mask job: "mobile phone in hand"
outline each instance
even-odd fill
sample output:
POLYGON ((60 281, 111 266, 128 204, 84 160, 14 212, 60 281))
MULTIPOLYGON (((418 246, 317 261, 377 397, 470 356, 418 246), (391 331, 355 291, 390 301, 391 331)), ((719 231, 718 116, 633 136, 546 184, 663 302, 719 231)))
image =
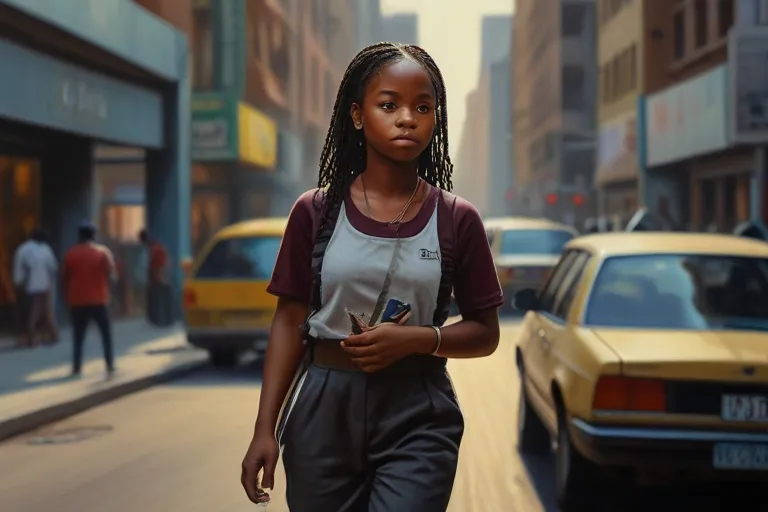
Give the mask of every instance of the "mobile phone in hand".
POLYGON ((403 324, 408 321, 412 314, 412 309, 409 303, 393 298, 388 301, 382 316, 382 323, 390 323, 403 324))

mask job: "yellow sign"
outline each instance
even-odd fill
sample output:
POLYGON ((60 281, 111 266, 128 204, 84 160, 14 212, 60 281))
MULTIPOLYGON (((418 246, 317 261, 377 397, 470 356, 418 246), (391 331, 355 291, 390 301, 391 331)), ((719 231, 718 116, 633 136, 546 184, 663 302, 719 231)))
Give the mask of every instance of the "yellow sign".
POLYGON ((264 114, 245 104, 238 103, 238 124, 239 154, 240 160, 260 167, 269 169, 275 167, 277 156, 277 125, 275 121, 264 114))

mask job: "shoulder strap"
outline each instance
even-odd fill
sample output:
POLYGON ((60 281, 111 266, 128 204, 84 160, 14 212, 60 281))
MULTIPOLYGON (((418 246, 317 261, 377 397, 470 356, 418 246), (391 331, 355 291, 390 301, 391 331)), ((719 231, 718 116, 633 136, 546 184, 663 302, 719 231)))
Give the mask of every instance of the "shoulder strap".
MULTIPOLYGON (((303 326, 303 332, 305 340, 308 336, 309 332, 309 319, 313 316, 321 309, 322 303, 322 289, 321 277, 323 261, 327 248, 336 226, 340 211, 341 205, 339 205, 330 212, 324 226, 322 220, 324 214, 325 204, 316 211, 315 223, 314 227, 315 239, 312 252, 312 264, 311 271, 312 279, 309 308, 309 314, 303 326)), ((324 193, 320 191, 317 193, 324 193)))
POLYGON ((438 198, 437 213, 437 226, 441 258, 441 278, 438 291, 436 307, 433 317, 433 325, 442 326, 449 316, 449 311, 454 279, 456 234, 454 222, 454 215, 456 196, 446 191, 440 190, 438 198))

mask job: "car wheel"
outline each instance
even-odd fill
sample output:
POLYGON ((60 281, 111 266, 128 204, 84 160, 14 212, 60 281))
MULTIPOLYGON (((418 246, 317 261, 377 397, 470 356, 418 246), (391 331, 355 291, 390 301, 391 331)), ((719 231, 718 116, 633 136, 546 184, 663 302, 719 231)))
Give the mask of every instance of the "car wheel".
POLYGON ((582 456, 573 446, 567 426, 567 414, 561 409, 558 413, 558 426, 557 445, 555 459, 556 483, 557 500, 562 512, 571 512, 587 510, 593 505, 597 480, 597 467, 582 456))
POLYGON ((524 379, 521 371, 520 384, 520 389, 517 420, 518 422, 518 449, 521 453, 528 454, 543 454, 549 452, 551 448, 551 439, 548 431, 536 412, 532 407, 529 400, 525 388, 524 379))
POLYGON ((234 350, 217 349, 219 350, 209 350, 209 360, 214 367, 221 368, 230 368, 236 366, 238 362, 239 356, 238 352, 234 350))

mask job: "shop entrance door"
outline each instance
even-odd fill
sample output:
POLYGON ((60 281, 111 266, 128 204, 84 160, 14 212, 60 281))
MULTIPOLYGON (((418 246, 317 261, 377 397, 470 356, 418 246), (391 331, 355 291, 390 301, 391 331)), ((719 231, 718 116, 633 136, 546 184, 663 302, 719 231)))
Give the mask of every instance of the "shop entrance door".
POLYGON ((40 222, 40 163, 37 159, 20 156, 0 154, 0 336, 6 336, 18 331, 19 321, 19 296, 13 282, 12 265, 15 251, 29 236, 31 232, 40 222))

